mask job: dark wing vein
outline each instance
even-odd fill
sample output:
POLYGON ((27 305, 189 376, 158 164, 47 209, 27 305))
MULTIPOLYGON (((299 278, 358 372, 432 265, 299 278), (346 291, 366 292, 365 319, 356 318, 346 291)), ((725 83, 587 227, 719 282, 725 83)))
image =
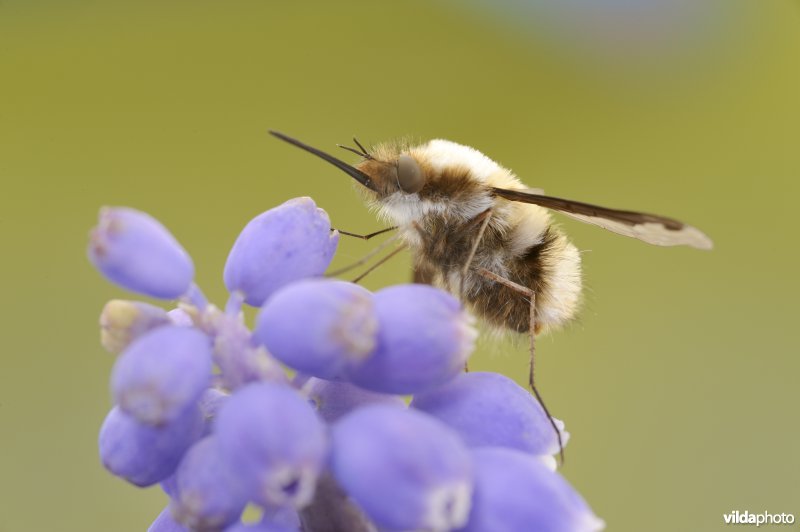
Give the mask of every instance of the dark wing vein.
POLYGON ((651 244, 663 246, 685 245, 701 249, 710 249, 714 246, 710 238, 697 228, 668 217, 638 212, 613 209, 576 201, 542 195, 530 190, 520 190, 493 188, 494 195, 513 201, 539 205, 562 213, 580 221, 592 224, 622 235, 635 238, 651 244))

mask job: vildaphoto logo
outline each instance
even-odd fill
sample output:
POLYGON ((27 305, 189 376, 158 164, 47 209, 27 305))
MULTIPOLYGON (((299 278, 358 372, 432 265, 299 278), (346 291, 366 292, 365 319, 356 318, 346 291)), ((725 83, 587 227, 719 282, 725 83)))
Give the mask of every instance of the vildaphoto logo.
POLYGON ((761 513, 752 513, 748 511, 742 512, 735 510, 722 516, 725 524, 745 524, 758 526, 770 524, 787 525, 793 524, 795 520, 794 514, 788 513, 781 513, 771 514, 765 511, 761 513))

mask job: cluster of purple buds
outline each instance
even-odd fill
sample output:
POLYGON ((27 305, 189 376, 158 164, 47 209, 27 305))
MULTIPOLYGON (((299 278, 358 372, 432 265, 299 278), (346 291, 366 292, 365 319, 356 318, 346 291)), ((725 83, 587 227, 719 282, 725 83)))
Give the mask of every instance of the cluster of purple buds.
POLYGON ((170 311, 143 302, 112 300, 101 314, 102 345, 117 357, 110 379, 114 404, 98 435, 101 461, 110 472, 141 488, 160 483, 170 502, 149 528, 152 532, 181 531, 274 532, 297 531, 594 531, 604 526, 574 489, 555 470, 558 439, 541 405, 524 389, 500 374, 463 371, 477 335, 471 317, 454 297, 427 285, 397 285, 373 293, 358 285, 323 277, 339 242, 326 214, 308 198, 295 198, 254 218, 242 231, 229 254, 223 277, 230 296, 223 310, 210 304, 194 282, 194 267, 190 257, 163 225, 145 213, 125 208, 104 208, 89 241, 89 259, 105 277, 133 293, 179 303, 170 311), (244 322, 243 303, 260 308, 252 331, 244 322), (260 511, 260 522, 244 523, 241 518, 247 506, 260 511))

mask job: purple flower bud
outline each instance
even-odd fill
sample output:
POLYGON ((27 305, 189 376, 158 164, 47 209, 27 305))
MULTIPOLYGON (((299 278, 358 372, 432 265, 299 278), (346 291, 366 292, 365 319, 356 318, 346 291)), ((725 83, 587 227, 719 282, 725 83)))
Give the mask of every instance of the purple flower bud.
POLYGON ((203 431, 203 420, 199 410, 190 410, 168 424, 160 427, 145 425, 127 415, 118 407, 114 407, 107 416, 100 430, 99 439, 99 449, 101 461, 110 472, 140 487, 145 487, 166 479, 174 472, 183 454, 194 442, 200 438, 203 431))
POLYGON ((459 532, 483 532, 489 530, 500 532, 514 532, 522 530, 535 530, 539 532, 593 532, 604 528, 604 522, 596 517, 583 499, 559 474, 549 469, 536 457, 514 450, 499 448, 482 448, 473 450, 473 462, 475 469, 475 487, 468 524, 459 532))
POLYGON ((190 532, 189 530, 174 520, 171 514, 169 507, 166 507, 153 522, 148 529, 148 532, 190 532))
POLYGON ((449 530, 465 524, 469 511, 471 488, 471 465, 468 451, 455 433, 431 417, 418 411, 387 405, 371 405, 356 410, 343 418, 332 427, 331 470, 339 483, 378 527, 393 530, 449 530))
MULTIPOLYGON (((511 448, 537 455, 550 455, 559 452, 558 439, 548 418, 541 406, 529 392, 518 385, 512 380, 500 374, 484 372, 472 372, 461 375, 440 387, 415 395, 411 406, 432 415, 457 431, 470 447, 498 446, 511 448)), ((567 442, 568 434, 562 431, 563 442, 567 442)))
POLYGON ((135 341, 119 357, 112 371, 111 384, 114 399, 125 412, 148 424, 157 425, 169 422, 195 403, 210 384, 212 367, 210 342, 207 336, 195 329, 169 325, 151 331, 135 341))
POLYGON ((219 530, 237 521, 241 515, 247 503, 247 498, 238 485, 221 456, 217 439, 210 435, 194 445, 185 455, 176 472, 176 493, 170 504, 170 509, 176 521, 193 530, 219 530))
POLYGON ((473 350, 477 332, 472 326, 474 319, 462 309, 457 299, 442 291, 427 285, 409 284, 393 286, 382 290, 373 295, 379 324, 377 349, 365 361, 350 371, 349 380, 361 387, 380 392, 400 394, 412 394, 443 384, 463 371, 464 364, 473 350))
POLYGON ((340 378, 347 367, 360 363, 375 349, 378 325, 371 293, 362 287, 348 282, 316 279, 294 283, 279 291, 265 303, 258 316, 254 336, 255 341, 263 344, 272 355, 290 367, 306 374, 328 379, 340 378))
POLYGON ((332 423, 358 407, 378 403, 391 404, 401 407, 405 406, 403 399, 398 396, 377 393, 362 389, 350 383, 329 381, 312 377, 304 383, 302 390, 314 402, 317 412, 324 421, 332 423))
POLYGON ((101 343, 106 350, 113 354, 121 352, 134 340, 145 333, 153 329, 170 323, 171 321, 166 311, 158 307, 142 302, 113 299, 107 302, 100 315, 101 337, 101 343))
POLYGON ((313 496, 316 480, 323 465, 327 447, 325 428, 307 401, 291 388, 282 384, 262 382, 245 386, 230 397, 220 410, 215 427, 223 454, 236 478, 241 482, 251 500, 266 506, 292 506, 299 508, 307 504, 313 496))
MULTIPOLYGON (((198 402, 199 409, 204 419, 204 426, 203 437, 209 436, 213 433, 214 423, 219 411, 230 396, 230 394, 216 387, 212 387, 204 391, 198 402)), ((161 486, 167 495, 173 498, 176 492, 175 481, 175 475, 161 482, 161 486)))
POLYGON ((224 271, 224 280, 229 292, 239 291, 244 294, 246 303, 253 306, 261 306, 270 295, 285 285, 298 280, 322 275, 327 268, 334 254, 338 241, 338 233, 332 232, 327 212, 317 207, 311 198, 302 197, 290 200, 258 216, 248 223, 237 239, 229 255, 224 271))
POLYGON ((90 261, 109 280, 131 291, 161 299, 174 299, 186 293, 194 278, 194 268, 191 258, 164 226, 148 214, 133 209, 119 207, 113 208, 105 207, 100 210, 98 226, 91 231, 88 252, 90 261))

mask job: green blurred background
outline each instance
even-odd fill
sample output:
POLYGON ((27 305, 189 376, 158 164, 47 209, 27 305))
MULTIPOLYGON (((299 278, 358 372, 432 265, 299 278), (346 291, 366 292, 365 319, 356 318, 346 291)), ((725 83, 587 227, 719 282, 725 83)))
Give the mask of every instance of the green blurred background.
MULTIPOLYGON (((86 236, 101 205, 128 205, 151 212, 168 226, 195 258, 199 283, 217 303, 226 297, 220 276, 228 250, 241 227, 254 215, 293 196, 310 195, 329 212, 336 227, 362 233, 380 228, 339 172, 265 134, 277 128, 330 151, 356 135, 367 144, 404 135, 447 138, 476 147, 550 194, 676 216, 706 230, 716 241, 714 252, 655 248, 568 220, 563 223, 585 255, 586 305, 578 323, 539 341, 539 384, 552 409, 572 433, 564 473, 614 531, 714 530, 722 527, 722 514, 734 510, 800 513, 800 452, 797 320, 797 200, 800 152, 800 6, 793 1, 643 2, 633 11, 620 0, 542 2, 440 2, 94 1, 31 2, 4 0, 0 4, 0 212, 3 354, 0 369, 0 531, 144 531, 166 501, 159 489, 138 490, 104 472, 96 455, 96 432, 110 404, 106 380, 113 361, 98 345, 97 313, 108 298, 131 297, 96 275, 85 258, 86 236)), ((471 368, 499 371, 525 382, 525 345, 485 341, 471 368)), ((408 280, 408 256, 379 270, 365 283, 372 288, 408 280)), ((361 256, 373 243, 342 240, 337 265, 361 256)))

